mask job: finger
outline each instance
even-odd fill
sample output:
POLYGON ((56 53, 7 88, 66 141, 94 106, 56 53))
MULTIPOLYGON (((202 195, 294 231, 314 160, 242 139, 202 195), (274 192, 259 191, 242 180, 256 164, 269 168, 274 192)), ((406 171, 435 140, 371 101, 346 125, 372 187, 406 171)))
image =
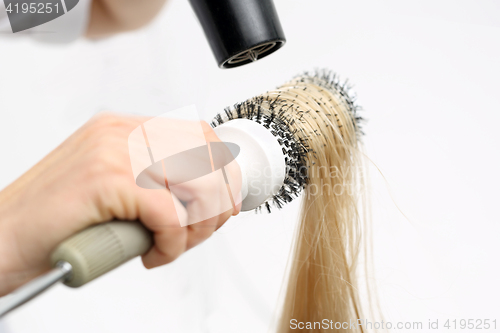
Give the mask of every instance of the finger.
POLYGON ((192 191, 189 193, 193 196, 188 200, 186 208, 188 212, 188 217, 189 228, 187 248, 189 249, 199 244, 211 236, 214 231, 232 215, 233 208, 228 191, 220 170, 212 173, 190 183, 192 191))
POLYGON ((186 251, 200 244, 210 237, 213 233, 216 230, 226 222, 231 216, 233 212, 232 208, 226 211, 219 215, 205 221, 188 226, 187 244, 186 251))
POLYGON ((187 212, 178 199, 167 190, 160 189, 156 190, 146 189, 139 189, 140 195, 137 196, 138 200, 139 219, 146 227, 154 233, 154 246, 142 257, 143 263, 146 268, 151 268, 170 263, 186 251, 187 239, 187 228, 180 226, 185 224, 187 220, 187 212))
POLYGON ((186 207, 188 215, 188 219, 187 223, 189 232, 187 249, 189 249, 199 244, 205 240, 221 225, 230 217, 234 209, 221 171, 219 170, 202 177, 174 186, 170 186, 170 190, 181 200, 186 203, 186 207))

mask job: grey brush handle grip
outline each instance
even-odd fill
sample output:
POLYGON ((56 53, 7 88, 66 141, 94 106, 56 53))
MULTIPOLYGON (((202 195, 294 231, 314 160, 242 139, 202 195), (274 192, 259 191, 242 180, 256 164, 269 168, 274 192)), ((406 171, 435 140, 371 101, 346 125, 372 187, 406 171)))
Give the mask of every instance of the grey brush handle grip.
POLYGON ((52 254, 51 259, 53 266, 62 261, 70 263, 72 267, 72 272, 68 279, 63 282, 68 286, 73 287, 78 287, 106 273, 127 261, 135 257, 145 253, 153 246, 153 240, 151 232, 146 229, 141 223, 128 221, 113 221, 90 227, 72 236, 59 245, 52 254))

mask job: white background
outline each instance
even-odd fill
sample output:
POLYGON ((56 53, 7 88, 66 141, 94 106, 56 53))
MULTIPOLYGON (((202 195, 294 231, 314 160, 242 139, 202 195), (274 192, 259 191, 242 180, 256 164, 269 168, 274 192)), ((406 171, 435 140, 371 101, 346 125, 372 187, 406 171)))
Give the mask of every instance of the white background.
MULTIPOLYGON (((500 49, 500 2, 491 0, 447 1, 334 1, 307 1, 275 0, 288 42, 280 51, 256 63, 231 70, 218 70, 200 26, 186 0, 171 0, 154 22, 143 30, 98 42, 79 41, 68 46, 49 46, 23 38, 0 37, 0 189, 16 179, 98 111, 103 109, 154 116, 184 105, 196 104, 207 120, 225 107, 279 85, 301 71, 321 67, 329 67, 354 84, 366 119, 364 143, 371 162, 375 271, 370 277, 376 282, 385 319, 394 322, 440 320, 440 325, 447 319, 495 319, 500 327, 498 273, 499 231, 500 49)), ((147 272, 137 259, 77 291, 60 285, 8 316, 4 323, 8 332, 266 332, 275 310, 299 207, 297 202, 270 215, 245 214, 232 219, 207 242, 181 257, 176 263, 147 272)))

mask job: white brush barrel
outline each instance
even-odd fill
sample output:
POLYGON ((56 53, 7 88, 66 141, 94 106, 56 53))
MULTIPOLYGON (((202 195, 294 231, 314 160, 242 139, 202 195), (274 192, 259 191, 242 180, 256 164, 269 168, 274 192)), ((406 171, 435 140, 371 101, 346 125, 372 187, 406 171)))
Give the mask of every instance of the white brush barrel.
POLYGON ((270 198, 278 193, 284 182, 286 171, 285 157, 281 147, 276 137, 266 128, 263 125, 248 119, 233 119, 213 129, 221 141, 237 144, 240 148, 239 155, 235 158, 241 169, 242 175, 242 211, 252 210, 260 206, 270 198))

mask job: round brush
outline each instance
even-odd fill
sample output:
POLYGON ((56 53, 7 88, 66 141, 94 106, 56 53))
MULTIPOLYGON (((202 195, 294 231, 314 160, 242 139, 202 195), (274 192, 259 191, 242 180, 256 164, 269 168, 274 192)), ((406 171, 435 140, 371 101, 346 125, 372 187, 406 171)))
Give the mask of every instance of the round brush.
MULTIPOLYGON (((336 76, 329 71, 318 71, 313 74, 304 73, 277 89, 226 109, 215 117, 212 124, 217 135, 222 141, 238 145, 240 149, 239 154, 235 158, 242 171, 242 211, 259 210, 263 207, 270 212, 272 206, 280 207, 297 197, 302 189, 307 185, 309 165, 314 163, 305 157, 315 155, 307 143, 317 134, 298 131, 295 122, 301 122, 303 113, 312 111, 298 109, 294 104, 295 99, 307 98, 319 105, 324 105, 322 118, 332 121, 338 121, 334 106, 342 102, 351 112, 351 118, 358 129, 360 118, 357 114, 357 108, 345 85, 340 84, 336 76)), ((51 259, 54 269, 15 291, 0 302, 0 317, 34 297, 52 285, 60 281, 71 287, 79 287, 130 260, 147 252, 153 244, 152 234, 139 222, 121 221, 113 221, 92 226, 72 236, 59 245, 52 254, 51 259)))

